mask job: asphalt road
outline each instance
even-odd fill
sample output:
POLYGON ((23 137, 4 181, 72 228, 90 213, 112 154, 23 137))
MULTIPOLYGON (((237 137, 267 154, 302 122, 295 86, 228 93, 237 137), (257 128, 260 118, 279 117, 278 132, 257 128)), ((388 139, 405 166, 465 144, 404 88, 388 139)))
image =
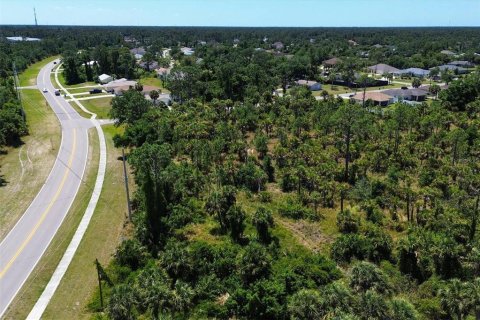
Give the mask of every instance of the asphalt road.
POLYGON ((81 184, 87 160, 88 150, 88 128, 93 126, 91 121, 80 116, 63 97, 54 95, 55 90, 50 79, 51 70, 55 66, 52 62, 42 68, 37 78, 37 86, 42 92, 45 87, 48 91, 43 94, 58 118, 62 129, 62 140, 55 164, 42 188, 15 226, 0 244, 0 318, 4 314, 9 305, 23 285, 49 245, 68 212, 81 184))

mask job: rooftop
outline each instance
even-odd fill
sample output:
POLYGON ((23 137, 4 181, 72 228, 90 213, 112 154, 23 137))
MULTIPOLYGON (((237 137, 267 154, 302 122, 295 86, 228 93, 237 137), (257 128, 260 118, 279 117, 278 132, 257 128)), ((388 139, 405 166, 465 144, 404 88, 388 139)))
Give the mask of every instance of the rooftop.
POLYGON ((398 73, 400 70, 392 66, 386 64, 380 63, 382 64, 379 64, 368 67, 368 69, 376 73, 398 73))
MULTIPOLYGON (((394 97, 387 94, 380 92, 366 92, 365 95, 365 100, 371 100, 381 102, 387 102, 389 101, 394 97)), ((358 101, 360 100, 361 102, 364 98, 364 94, 363 92, 355 94, 352 98, 353 99, 358 101)))

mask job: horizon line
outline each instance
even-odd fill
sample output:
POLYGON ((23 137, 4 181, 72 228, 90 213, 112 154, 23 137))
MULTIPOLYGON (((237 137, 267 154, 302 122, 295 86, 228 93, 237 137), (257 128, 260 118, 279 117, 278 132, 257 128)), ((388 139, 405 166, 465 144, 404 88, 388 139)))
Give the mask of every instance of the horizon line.
POLYGON ((454 26, 440 25, 436 25, 428 26, 424 25, 400 26, 353 26, 273 26, 254 26, 256 25, 248 26, 241 26, 213 25, 90 25, 74 24, 70 25, 58 24, 37 24, 39 25, 31 24, 0 24, 0 26, 5 26, 44 27, 135 27, 142 28, 149 27, 170 28, 174 27, 187 28, 192 28, 196 27, 201 28, 299 28, 297 29, 306 28, 480 28, 480 25, 458 25, 454 26))

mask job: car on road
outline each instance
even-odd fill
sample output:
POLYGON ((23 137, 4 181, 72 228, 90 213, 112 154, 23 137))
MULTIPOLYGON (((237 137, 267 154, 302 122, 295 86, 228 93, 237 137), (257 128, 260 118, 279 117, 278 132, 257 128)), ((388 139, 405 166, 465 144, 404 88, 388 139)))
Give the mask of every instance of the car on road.
POLYGON ((43 90, 41 90, 45 93, 49 91, 48 90, 47 88, 43 88, 43 90))
POLYGON ((56 60, 55 62, 54 60, 53 64, 57 64, 56 60))
POLYGON ((102 92, 102 90, 97 88, 93 89, 88 92, 91 94, 97 94, 102 92))
POLYGON ((55 95, 58 96, 60 96, 60 90, 56 89, 55 91, 55 95))

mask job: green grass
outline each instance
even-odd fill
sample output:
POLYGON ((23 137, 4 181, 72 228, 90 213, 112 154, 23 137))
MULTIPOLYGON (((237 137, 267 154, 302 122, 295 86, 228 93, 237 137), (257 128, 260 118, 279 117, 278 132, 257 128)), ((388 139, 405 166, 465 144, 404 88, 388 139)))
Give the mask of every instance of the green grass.
POLYGON ((24 72, 19 75, 19 85, 22 86, 31 86, 36 85, 36 79, 39 72, 42 67, 48 63, 58 58, 60 56, 52 56, 54 57, 49 57, 42 60, 28 67, 24 72))
POLYGON ((7 183, 0 188, 0 239, 2 239, 28 207, 44 183, 55 161, 61 138, 61 132, 59 123, 55 115, 44 99, 42 94, 37 89, 24 89, 21 93, 24 109, 26 113, 29 135, 22 138, 23 144, 16 148, 10 147, 6 148, 7 154, 0 154, 0 174, 7 183))
MULTIPOLYGON (((61 85, 66 88, 68 89, 72 88, 76 88, 86 86, 98 85, 97 83, 93 82, 85 82, 73 85, 67 85, 64 77, 63 72, 59 71, 58 74, 58 79, 61 85)), ((56 84, 54 74, 52 74, 52 82, 56 84)))
POLYGON ((112 138, 114 134, 123 130, 110 125, 104 127, 105 136, 107 143, 107 169, 103 189, 94 216, 78 250, 65 276, 46 310, 43 319, 81 319, 90 317, 86 309, 87 304, 97 287, 97 277, 94 262, 96 257, 104 267, 109 264, 117 246, 127 231, 124 227, 126 212, 126 198, 124 186, 121 156, 121 150, 114 148, 112 138))
MULTIPOLYGON (((90 199, 94 184, 98 168, 99 148, 98 138, 93 127, 89 132, 90 145, 87 165, 82 184, 69 212, 50 245, 45 253, 15 298, 7 311, 4 315, 5 319, 25 319, 33 306, 40 296, 51 277, 66 249, 84 213, 90 199)), ((59 319, 73 319, 77 317, 71 318, 53 317, 59 319)), ((74 290, 71 294, 75 294, 74 290)))
MULTIPOLYGON (((94 89, 93 87, 91 88, 83 88, 81 87, 77 88, 73 87, 75 88, 68 88, 68 91, 71 93, 77 93, 86 92, 88 95, 90 90, 94 89)), ((98 89, 104 89, 100 86, 94 87, 98 89)))
POLYGON ((143 85, 153 86, 158 87, 161 89, 162 93, 170 93, 170 91, 163 87, 162 82, 159 78, 155 77, 149 77, 147 78, 143 78, 139 79, 139 83, 143 85))
MULTIPOLYGON (((82 117, 87 118, 91 118, 92 115, 82 110, 75 102, 71 101, 69 103, 82 117)), ((82 105, 84 104, 81 101, 82 105)))
POLYGON ((109 119, 109 113, 111 109, 111 105, 110 105, 112 98, 110 97, 106 97, 108 98, 102 98, 87 100, 80 101, 80 102, 85 108, 91 112, 96 113, 98 119, 109 119))

